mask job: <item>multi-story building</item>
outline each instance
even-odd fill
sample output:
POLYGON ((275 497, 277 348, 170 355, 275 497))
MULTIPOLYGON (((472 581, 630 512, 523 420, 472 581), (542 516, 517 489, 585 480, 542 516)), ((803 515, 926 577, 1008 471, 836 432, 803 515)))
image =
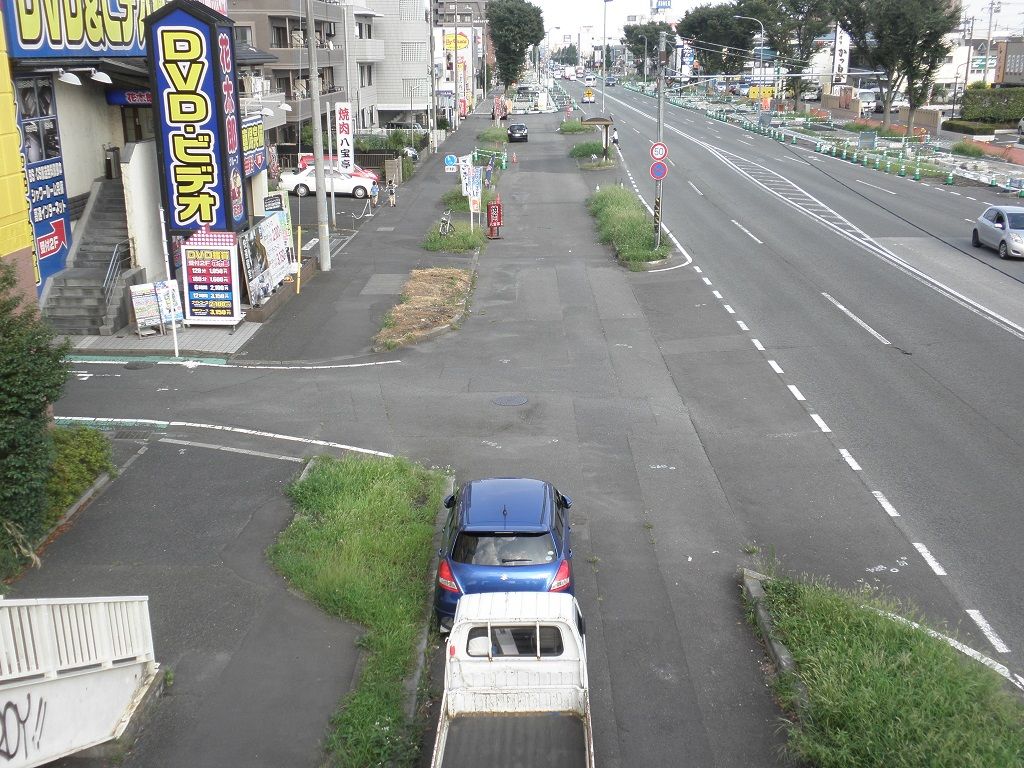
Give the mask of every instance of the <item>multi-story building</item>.
MULTIPOLYGON (((394 121, 425 123, 430 94, 430 65, 428 27, 425 11, 419 0, 366 0, 361 4, 313 0, 313 28, 315 55, 324 114, 334 101, 351 102, 358 131, 382 127, 394 121)), ((253 84, 246 97, 254 99, 260 94, 280 94, 287 111, 286 122, 278 129, 268 128, 268 143, 276 143, 283 150, 300 139, 300 127, 311 119, 312 107, 309 85, 310 60, 306 30, 306 0, 231 0, 229 14, 236 22, 236 39, 272 54, 276 59, 253 84)))

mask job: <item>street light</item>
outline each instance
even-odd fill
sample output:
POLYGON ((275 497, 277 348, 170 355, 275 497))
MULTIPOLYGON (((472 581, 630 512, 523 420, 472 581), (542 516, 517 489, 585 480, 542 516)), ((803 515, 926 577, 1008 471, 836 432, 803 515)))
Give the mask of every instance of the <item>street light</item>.
POLYGON ((606 69, 607 53, 607 4, 612 0, 604 0, 602 47, 602 59, 601 63, 602 81, 602 113, 606 112, 606 100, 605 96, 607 87, 607 73, 606 69))
POLYGON ((644 80, 645 87, 647 83, 647 62, 648 40, 647 36, 642 34, 637 35, 644 40, 643 60, 644 80))
MULTIPOLYGON (((550 59, 550 43, 547 39, 551 31, 560 30, 560 26, 555 26, 545 30, 544 37, 548 51, 548 55, 550 59)), ((538 83, 540 83, 540 54, 539 43, 538 45, 536 55, 537 69, 538 83)))
POLYGON ((760 25, 761 29, 761 35, 759 53, 761 76, 761 84, 763 88, 764 76, 764 50, 766 39, 766 35, 764 25, 759 19, 752 17, 740 15, 734 15, 733 18, 754 21, 760 25))
POLYGON ((966 68, 971 64, 970 56, 967 61, 956 67, 954 81, 953 97, 951 113, 951 118, 956 118, 956 105, 958 90, 958 84, 959 72, 961 68, 965 68, 965 78, 964 85, 966 90, 967 73, 966 68))

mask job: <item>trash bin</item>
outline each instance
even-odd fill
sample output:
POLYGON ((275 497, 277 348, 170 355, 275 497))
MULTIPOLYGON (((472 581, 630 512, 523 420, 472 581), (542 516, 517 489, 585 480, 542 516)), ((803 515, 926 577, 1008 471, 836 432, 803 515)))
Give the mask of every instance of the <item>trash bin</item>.
POLYGON ((119 147, 113 146, 105 148, 105 179, 117 179, 121 178, 120 158, 120 152, 119 147))

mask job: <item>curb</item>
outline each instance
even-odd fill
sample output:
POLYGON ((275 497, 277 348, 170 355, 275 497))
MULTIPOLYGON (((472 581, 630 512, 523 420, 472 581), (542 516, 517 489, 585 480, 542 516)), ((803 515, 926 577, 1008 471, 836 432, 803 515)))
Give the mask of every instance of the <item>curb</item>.
POLYGON ((810 705, 806 689, 798 676, 796 663, 787 647, 775 637, 774 626, 770 615, 763 602, 764 594, 762 583, 771 577, 746 568, 738 565, 738 574, 741 584, 745 603, 752 608, 756 624, 768 655, 777 669, 773 676, 789 675, 792 679, 795 691, 798 711, 804 709, 810 705))
MULTIPOLYGON (((419 703, 418 696, 419 689, 427 662, 427 646, 429 639, 432 622, 430 614, 433 609, 433 601, 432 596, 426 607, 425 614, 425 620, 416 645, 416 661, 414 669, 405 680, 403 684, 406 699, 405 712, 410 723, 414 720, 419 703)), ((436 545, 442 522, 447 511, 442 504, 435 522, 435 533, 432 545, 432 553, 430 567, 428 571, 428 583, 431 588, 438 565, 438 558, 436 545)), ((448 475, 444 498, 454 492, 455 480, 454 476, 448 475)), ((432 594, 431 590, 427 592, 432 594)))

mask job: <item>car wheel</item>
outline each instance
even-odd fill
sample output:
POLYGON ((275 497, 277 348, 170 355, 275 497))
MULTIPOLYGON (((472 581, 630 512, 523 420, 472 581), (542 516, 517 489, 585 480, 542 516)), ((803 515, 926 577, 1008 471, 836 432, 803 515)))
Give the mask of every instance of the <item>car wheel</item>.
POLYGON ((1009 256, 1008 250, 1005 241, 1001 241, 999 245, 998 251, 1000 259, 1007 259, 1009 256))
POLYGON ((368 193, 366 187, 356 186, 353 191, 353 196, 358 199, 363 199, 367 197, 368 193))
POLYGON ((307 186, 301 184, 296 186, 294 190, 296 195, 300 197, 304 197, 308 195, 310 190, 307 186))
POLYGON ((977 229, 972 230, 971 242, 972 246, 977 248, 981 246, 981 244, 977 229))

